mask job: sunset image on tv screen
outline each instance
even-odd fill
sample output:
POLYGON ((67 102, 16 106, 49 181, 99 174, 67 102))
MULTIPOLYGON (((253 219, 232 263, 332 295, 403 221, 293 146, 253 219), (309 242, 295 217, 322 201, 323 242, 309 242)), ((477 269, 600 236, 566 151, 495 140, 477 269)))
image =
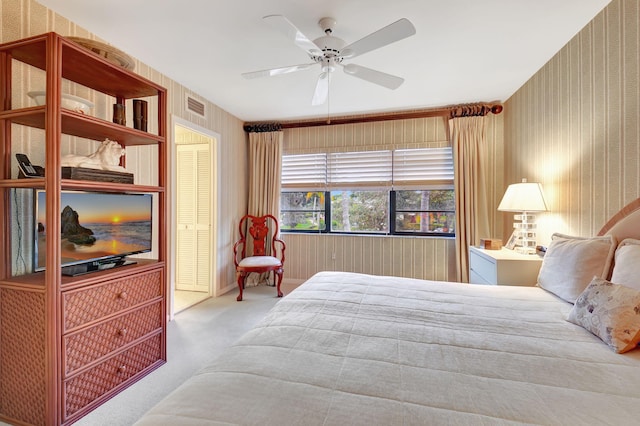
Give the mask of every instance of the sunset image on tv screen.
MULTIPOLYGON (((148 194, 124 194, 73 192, 61 192, 60 212, 61 216, 61 252, 63 265, 112 256, 119 256, 147 251, 151 250, 152 226, 152 196, 148 194)), ((37 234, 37 267, 45 267, 45 258, 47 228, 45 213, 45 191, 37 192, 36 230, 37 234)))

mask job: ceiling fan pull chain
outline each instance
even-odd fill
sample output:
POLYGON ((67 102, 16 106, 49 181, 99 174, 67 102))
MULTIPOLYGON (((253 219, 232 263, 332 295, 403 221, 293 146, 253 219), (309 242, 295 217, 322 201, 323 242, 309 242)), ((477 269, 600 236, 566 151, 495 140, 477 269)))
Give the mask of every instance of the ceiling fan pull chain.
POLYGON ((329 83, 327 89, 327 124, 331 124, 330 115, 330 95, 331 89, 330 91, 331 85, 331 72, 329 72, 327 76, 328 82, 329 83))

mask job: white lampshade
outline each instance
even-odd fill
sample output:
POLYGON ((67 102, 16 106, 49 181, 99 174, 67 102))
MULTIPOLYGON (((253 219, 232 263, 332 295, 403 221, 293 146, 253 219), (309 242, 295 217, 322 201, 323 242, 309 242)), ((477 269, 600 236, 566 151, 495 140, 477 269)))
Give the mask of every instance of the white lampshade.
POLYGON ((524 179, 519 183, 509 185, 498 207, 498 211, 517 212, 537 212, 548 211, 541 184, 539 183, 529 183, 524 179))

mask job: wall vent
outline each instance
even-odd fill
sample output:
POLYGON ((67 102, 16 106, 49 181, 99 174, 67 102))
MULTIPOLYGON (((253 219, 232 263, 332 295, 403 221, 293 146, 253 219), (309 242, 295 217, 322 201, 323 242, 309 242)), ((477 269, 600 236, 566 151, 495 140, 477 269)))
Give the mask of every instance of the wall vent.
POLYGON ((206 110, 205 109, 205 104, 186 94, 185 99, 186 110, 198 115, 204 118, 206 110))

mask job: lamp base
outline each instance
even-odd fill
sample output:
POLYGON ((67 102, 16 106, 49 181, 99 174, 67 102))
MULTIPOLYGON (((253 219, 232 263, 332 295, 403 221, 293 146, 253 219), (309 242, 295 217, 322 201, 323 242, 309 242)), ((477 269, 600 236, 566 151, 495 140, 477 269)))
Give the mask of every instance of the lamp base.
POLYGON ((530 255, 536 255, 536 249, 531 247, 517 247, 513 250, 516 252, 521 254, 530 255))
POLYGON ((516 236, 514 252, 515 251, 522 254, 531 255, 536 254, 535 245, 536 247, 536 231, 535 216, 524 211, 523 213, 514 215, 515 221, 513 225, 516 236))

